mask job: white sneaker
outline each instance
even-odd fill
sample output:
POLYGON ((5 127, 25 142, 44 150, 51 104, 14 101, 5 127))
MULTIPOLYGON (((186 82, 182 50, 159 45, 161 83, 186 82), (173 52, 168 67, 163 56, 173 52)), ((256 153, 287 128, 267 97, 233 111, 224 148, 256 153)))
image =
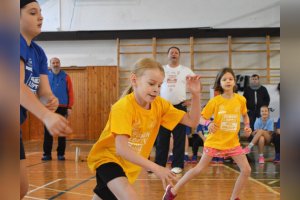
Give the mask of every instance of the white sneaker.
POLYGON ((171 169, 172 172, 176 174, 178 174, 182 173, 183 169, 179 167, 175 167, 171 169))

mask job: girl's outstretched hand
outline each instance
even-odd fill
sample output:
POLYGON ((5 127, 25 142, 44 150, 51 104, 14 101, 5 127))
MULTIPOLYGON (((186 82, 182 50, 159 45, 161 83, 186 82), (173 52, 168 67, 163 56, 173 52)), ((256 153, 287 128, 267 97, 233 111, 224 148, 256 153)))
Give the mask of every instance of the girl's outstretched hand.
POLYGON ((50 133, 53 136, 60 136, 64 137, 73 132, 69 124, 69 121, 59 114, 48 111, 49 112, 45 114, 42 120, 50 133))
POLYGON ((156 175, 162 180, 164 190, 166 188, 169 183, 172 186, 174 186, 173 181, 176 181, 176 175, 170 170, 164 167, 162 167, 158 165, 157 166, 153 171, 155 174, 156 175))
POLYGON ((191 94, 195 95, 193 94, 200 94, 201 90, 200 75, 195 75, 193 76, 189 75, 187 76, 186 77, 186 82, 187 88, 191 93, 191 94))

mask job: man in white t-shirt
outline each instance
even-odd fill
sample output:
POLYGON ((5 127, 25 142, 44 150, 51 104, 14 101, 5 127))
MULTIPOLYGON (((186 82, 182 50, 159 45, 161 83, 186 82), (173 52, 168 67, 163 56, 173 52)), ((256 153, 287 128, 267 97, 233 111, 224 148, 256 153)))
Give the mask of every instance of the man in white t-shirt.
MULTIPOLYGON (((177 47, 170 47, 168 50, 168 65, 164 65, 165 74, 165 78, 161 88, 160 96, 171 102, 176 108, 182 110, 186 111, 186 102, 187 98, 186 93, 186 75, 194 75, 193 71, 189 68, 179 64, 180 54, 180 49, 177 47)), ((168 156, 170 137, 172 131, 174 143, 173 148, 173 152, 172 171, 175 173, 181 173, 184 166, 185 138, 186 140, 186 126, 179 124, 171 131, 161 126, 157 137, 156 146, 156 153, 155 162, 161 166, 166 166, 168 156)))

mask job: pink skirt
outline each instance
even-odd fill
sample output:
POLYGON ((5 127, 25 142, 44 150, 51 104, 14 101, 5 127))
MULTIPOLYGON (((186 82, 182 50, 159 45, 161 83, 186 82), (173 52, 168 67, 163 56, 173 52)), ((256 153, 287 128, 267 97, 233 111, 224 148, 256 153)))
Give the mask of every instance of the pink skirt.
POLYGON ((212 157, 215 157, 224 158, 238 155, 247 154, 247 152, 240 146, 238 146, 233 148, 224 150, 219 150, 214 148, 208 147, 204 147, 202 152, 212 157))

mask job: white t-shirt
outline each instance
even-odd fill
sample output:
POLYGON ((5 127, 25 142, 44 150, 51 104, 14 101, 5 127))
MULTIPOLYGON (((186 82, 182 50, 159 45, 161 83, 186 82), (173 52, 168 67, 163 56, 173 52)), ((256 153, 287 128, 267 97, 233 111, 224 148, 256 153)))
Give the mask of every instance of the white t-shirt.
POLYGON ((161 87, 161 91, 160 96, 169 101, 174 105, 181 103, 181 102, 186 100, 186 76, 189 75, 194 75, 194 73, 190 68, 180 65, 174 68, 169 66, 170 65, 165 65, 164 68, 165 74, 165 78, 161 87))

